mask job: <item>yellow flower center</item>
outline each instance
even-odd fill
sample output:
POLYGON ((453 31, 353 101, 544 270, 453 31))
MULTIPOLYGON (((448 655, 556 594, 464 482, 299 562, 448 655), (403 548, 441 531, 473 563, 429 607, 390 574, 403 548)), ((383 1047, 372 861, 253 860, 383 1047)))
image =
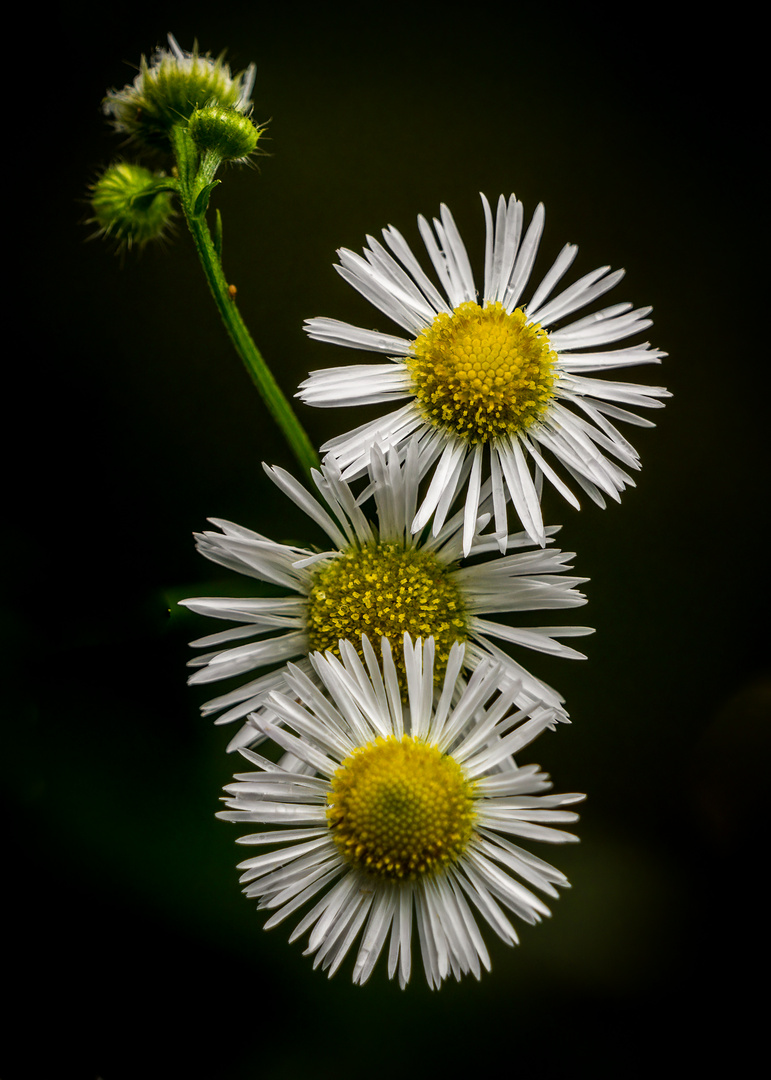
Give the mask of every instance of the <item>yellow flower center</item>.
POLYGON ((361 637, 365 633, 379 654, 381 637, 389 638, 397 670, 403 677, 402 641, 406 631, 412 638, 433 636, 435 641, 435 681, 443 679, 452 644, 466 639, 467 621, 463 600, 446 567, 432 552, 406 548, 401 544, 392 542, 351 549, 316 572, 309 594, 307 625, 311 651, 331 651, 339 655, 339 639, 351 640, 362 658, 361 637))
POLYGON ((390 879, 410 879, 441 870, 461 857, 471 837, 475 818, 473 807, 473 787, 456 761, 437 749, 409 736, 380 738, 358 749, 344 761, 332 778, 326 817, 336 845, 346 860, 371 874, 390 879))
POLYGON ((449 429, 468 442, 474 444, 523 430, 543 415, 554 394, 557 355, 551 348, 547 333, 537 324, 527 325, 525 312, 518 308, 509 315, 499 301, 481 308, 476 302, 464 302, 451 313, 438 313, 431 326, 420 333, 413 343, 413 355, 406 359, 417 401, 425 417, 434 424, 449 429))

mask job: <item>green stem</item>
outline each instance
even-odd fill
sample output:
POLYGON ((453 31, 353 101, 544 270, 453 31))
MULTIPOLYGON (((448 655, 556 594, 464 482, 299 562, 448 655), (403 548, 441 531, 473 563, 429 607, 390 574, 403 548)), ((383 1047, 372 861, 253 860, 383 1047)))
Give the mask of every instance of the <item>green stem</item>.
POLYGON ((246 327, 231 293, 205 217, 207 197, 203 198, 204 206, 195 207, 202 192, 212 181, 217 166, 209 159, 204 162, 205 167, 199 170, 197 149, 186 127, 177 124, 172 130, 172 144, 176 155, 179 178, 179 193, 186 219, 208 284, 227 331, 252 380, 298 461, 306 472, 319 466, 319 457, 307 434, 297 418, 289 402, 281 390, 246 327))

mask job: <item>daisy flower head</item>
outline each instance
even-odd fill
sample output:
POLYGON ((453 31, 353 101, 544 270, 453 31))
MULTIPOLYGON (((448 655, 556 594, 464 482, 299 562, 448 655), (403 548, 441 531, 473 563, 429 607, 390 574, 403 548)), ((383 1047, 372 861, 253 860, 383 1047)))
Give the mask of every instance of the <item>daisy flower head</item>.
POLYGON ((432 482, 411 526, 417 532, 433 517, 436 531, 443 526, 440 502, 466 488, 465 508, 469 521, 477 516, 480 474, 492 478, 496 530, 504 547, 507 529, 505 503, 510 500, 531 540, 542 545, 547 539, 539 503, 544 476, 577 509, 578 499, 546 458, 550 457, 600 506, 634 483, 626 469, 638 470, 639 456, 613 423, 618 419, 641 426, 654 426, 625 407, 661 407, 666 389, 588 377, 591 373, 659 361, 665 354, 646 343, 606 348, 651 326, 650 309, 619 302, 565 323, 575 312, 592 304, 621 281, 624 271, 601 267, 552 295, 577 254, 577 246, 567 243, 548 272, 524 302, 545 219, 542 203, 525 230, 523 204, 513 197, 500 197, 495 215, 482 195, 486 226, 484 292, 479 301, 469 258, 451 213, 444 204, 432 227, 421 215, 417 222, 440 287, 428 276, 401 234, 392 225, 382 231, 385 246, 370 236, 362 256, 340 249, 338 273, 407 333, 407 337, 364 329, 330 318, 312 318, 305 323, 310 338, 387 355, 388 363, 344 366, 312 372, 297 394, 306 404, 324 407, 410 401, 387 415, 328 442, 323 447, 351 480, 368 470, 373 443, 395 446, 403 454, 406 441, 417 433, 422 473, 433 465, 432 482))
POLYGON ((150 148, 167 149, 170 129, 174 125, 187 120, 196 109, 208 105, 217 105, 247 115, 251 110, 251 98, 255 75, 254 64, 234 77, 223 56, 213 59, 207 54, 200 54, 196 43, 191 53, 181 49, 174 37, 168 34, 169 49, 158 47, 149 60, 142 56, 139 72, 132 83, 119 90, 109 90, 103 102, 103 110, 117 131, 126 133, 136 141, 150 148))
POLYGON ((272 913, 264 926, 270 929, 320 895, 291 933, 291 942, 310 931, 306 954, 332 976, 358 939, 352 981, 364 984, 388 942, 387 971, 405 987, 411 976, 411 946, 414 922, 428 985, 437 989, 446 977, 490 970, 490 957, 478 924, 479 916, 509 945, 519 941, 508 912, 531 924, 551 913, 534 889, 552 898, 568 883, 564 874, 520 846, 522 839, 561 843, 577 838, 558 827, 578 819, 567 807, 585 798, 579 794, 544 794, 552 785, 536 764, 520 768, 512 758, 550 722, 552 710, 542 705, 512 711, 517 688, 510 682, 501 690, 501 668, 492 662, 480 664, 453 706, 455 683, 463 664, 463 645, 452 645, 438 702, 434 693, 435 641, 413 644, 405 633, 402 654, 408 692, 405 706, 388 638, 381 642, 382 668, 368 639, 363 637, 363 660, 350 642, 340 642, 340 659, 330 652, 310 657, 320 687, 291 664, 285 681, 292 696, 273 694, 270 701, 281 726, 262 718, 261 729, 301 764, 290 771, 248 750, 241 751, 258 771, 237 774, 219 818, 271 827, 239 838, 241 844, 269 846, 274 850, 239 863, 246 894, 272 913))
MULTIPOLYGON (((556 639, 593 632, 580 626, 518 627, 486 617, 498 614, 577 607, 587 602, 577 587, 587 579, 566 575, 572 553, 532 546, 524 533, 508 537, 507 554, 499 555, 497 539, 474 533, 469 551, 474 560, 461 566, 464 525, 463 510, 448 519, 434 536, 411 533, 419 486, 418 447, 414 440, 401 464, 396 453, 374 448, 371 459, 372 483, 377 524, 370 522, 332 461, 313 474, 321 502, 279 467, 266 470, 273 481, 325 531, 333 549, 319 552, 277 543, 260 534, 225 521, 213 520, 218 529, 197 535, 198 550, 214 562, 286 590, 286 596, 248 598, 198 597, 181 602, 197 613, 235 622, 236 626, 190 643, 207 651, 189 663, 197 669, 189 682, 206 683, 272 668, 202 706, 204 714, 220 713, 217 723, 226 723, 266 709, 268 693, 285 688, 286 661, 295 660, 308 677, 315 678, 308 653, 338 650, 339 640, 349 640, 363 657, 362 634, 377 642, 386 637, 396 649, 406 631, 414 638, 434 637, 436 682, 442 679, 454 643, 465 643, 465 665, 471 669, 485 656, 500 660, 506 678, 517 683, 520 704, 544 700, 561 720, 567 718, 559 695, 496 645, 496 640, 562 657, 584 656, 556 639)), ((259 731, 249 723, 230 744, 229 750, 259 738, 259 731)), ((489 519, 490 482, 480 492, 481 517, 474 525, 483 527, 489 519)), ((548 543, 556 529, 548 528, 548 543)), ((403 680, 401 659, 396 665, 403 680)))

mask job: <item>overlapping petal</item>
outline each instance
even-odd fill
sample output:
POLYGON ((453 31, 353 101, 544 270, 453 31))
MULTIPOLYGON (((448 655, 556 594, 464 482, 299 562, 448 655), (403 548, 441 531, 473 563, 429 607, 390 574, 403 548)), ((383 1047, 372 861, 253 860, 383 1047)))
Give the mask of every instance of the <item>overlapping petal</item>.
MULTIPOLYGON (((288 595, 270 598, 198 597, 181 602, 201 615, 228 620, 236 625, 191 643, 203 652, 190 663, 196 669, 189 682, 206 684, 259 671, 263 672, 203 705, 204 714, 218 714, 217 724, 245 719, 251 712, 270 716, 269 693, 284 690, 285 664, 294 659, 309 678, 316 678, 306 655, 309 651, 308 600, 317 572, 344 553, 388 542, 409 551, 430 551, 462 599, 466 616, 466 666, 469 671, 483 658, 496 657, 508 679, 517 682, 520 704, 546 700, 560 720, 566 718, 561 696, 500 647, 496 641, 557 656, 579 659, 583 655, 558 639, 592 632, 583 626, 552 626, 519 627, 497 620, 502 615, 573 608, 587 602, 578 587, 587 579, 570 575, 572 554, 550 546, 557 528, 545 529, 545 548, 533 547, 524 532, 507 537, 505 556, 499 553, 499 537, 481 532, 490 519, 495 501, 489 480, 479 486, 479 518, 474 521, 469 561, 461 559, 466 537, 464 510, 451 515, 434 535, 413 534, 410 527, 416 512, 421 474, 417 445, 413 443, 401 464, 396 453, 374 449, 371 458, 372 479, 371 488, 378 524, 371 524, 334 462, 327 462, 314 477, 321 499, 315 498, 290 475, 277 467, 266 471, 276 484, 327 534, 332 549, 320 552, 277 543, 254 531, 215 518, 216 529, 197 535, 198 550, 213 562, 285 590, 288 595)), ((252 724, 247 724, 229 745, 231 750, 260 737, 252 724)))

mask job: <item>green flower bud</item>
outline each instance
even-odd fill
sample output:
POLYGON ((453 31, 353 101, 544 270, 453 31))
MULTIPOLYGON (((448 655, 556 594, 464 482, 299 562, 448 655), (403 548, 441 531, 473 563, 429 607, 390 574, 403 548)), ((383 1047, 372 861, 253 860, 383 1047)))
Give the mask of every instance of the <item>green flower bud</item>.
POLYGON ((212 151, 224 160, 245 161, 256 146, 262 130, 255 126, 251 119, 236 109, 223 107, 219 105, 209 105, 192 113, 189 122, 189 130, 201 151, 212 151))
POLYGON ((118 241, 118 247, 131 248, 134 244, 141 246, 152 240, 163 238, 173 214, 172 193, 162 188, 163 176, 138 165, 127 163, 118 163, 108 167, 92 187, 91 204, 95 216, 89 220, 99 226, 97 235, 109 236, 118 241))
POLYGON ((221 56, 216 59, 198 53, 197 44, 189 54, 181 49, 173 36, 168 35, 170 49, 158 48, 148 61, 142 56, 139 73, 132 83, 119 90, 109 90, 103 102, 103 111, 110 118, 117 131, 126 133, 146 147, 168 149, 168 133, 172 126, 188 119, 195 109, 214 103, 244 114, 250 110, 254 76, 254 64, 237 76, 232 76, 230 69, 221 56))

